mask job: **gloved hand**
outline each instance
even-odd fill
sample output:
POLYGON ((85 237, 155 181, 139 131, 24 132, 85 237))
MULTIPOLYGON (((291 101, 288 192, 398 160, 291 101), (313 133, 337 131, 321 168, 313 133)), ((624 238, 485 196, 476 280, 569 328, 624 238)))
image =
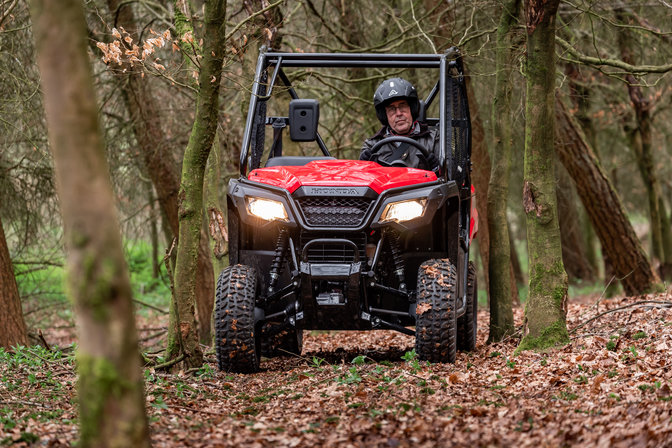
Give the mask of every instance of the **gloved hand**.
POLYGON ((439 160, 433 152, 429 152, 429 154, 426 158, 427 165, 427 169, 433 171, 439 168, 439 160))
POLYGON ((360 160, 367 161, 371 160, 373 154, 370 149, 363 149, 360 154, 360 160))

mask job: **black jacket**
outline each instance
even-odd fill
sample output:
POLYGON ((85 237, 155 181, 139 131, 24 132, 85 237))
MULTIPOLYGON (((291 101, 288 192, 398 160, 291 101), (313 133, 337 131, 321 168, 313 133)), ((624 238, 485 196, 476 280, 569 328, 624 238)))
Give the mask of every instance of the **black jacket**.
MULTIPOLYGON (((388 164, 396 160, 402 160, 406 166, 416 168, 431 170, 436 166, 427 166, 425 158, 419 150, 413 146, 407 144, 406 150, 401 154, 396 149, 400 146, 393 142, 384 145, 373 154, 370 153, 371 148, 378 142, 384 138, 389 137, 394 135, 388 126, 384 126, 372 137, 364 141, 360 155, 360 160, 382 161, 388 164)), ((426 126, 428 124, 415 122, 413 131, 407 136, 416 140, 431 153, 433 153, 438 159, 439 149, 439 133, 437 128, 426 126)))

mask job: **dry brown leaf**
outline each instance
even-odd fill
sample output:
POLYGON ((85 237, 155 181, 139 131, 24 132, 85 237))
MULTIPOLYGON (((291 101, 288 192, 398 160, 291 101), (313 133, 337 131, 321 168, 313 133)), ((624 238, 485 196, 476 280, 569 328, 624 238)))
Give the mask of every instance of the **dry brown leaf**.
POLYGON ((418 303, 416 307, 416 314, 418 315, 422 315, 428 311, 432 309, 432 308, 431 304, 427 302, 422 302, 424 303, 418 303))

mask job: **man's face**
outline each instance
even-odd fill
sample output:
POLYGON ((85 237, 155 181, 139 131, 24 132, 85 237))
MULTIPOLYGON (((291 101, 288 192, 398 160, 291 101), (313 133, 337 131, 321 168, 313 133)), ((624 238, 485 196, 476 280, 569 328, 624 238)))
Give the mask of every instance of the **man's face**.
POLYGON ((407 134, 410 132, 413 122, 410 107, 406 100, 396 100, 386 106, 385 109, 389 125, 396 134, 407 134))

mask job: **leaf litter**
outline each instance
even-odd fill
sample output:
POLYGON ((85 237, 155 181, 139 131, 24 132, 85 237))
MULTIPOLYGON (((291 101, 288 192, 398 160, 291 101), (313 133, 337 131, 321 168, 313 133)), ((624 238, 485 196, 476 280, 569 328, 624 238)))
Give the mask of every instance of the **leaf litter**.
MULTIPOLYGON (((208 354, 202 370, 171 375, 147 368, 144 374, 152 444, 158 447, 253 446, 363 446, 370 447, 421 446, 593 446, 597 447, 672 446, 672 302, 668 295, 619 298, 590 303, 570 303, 568 316, 571 344, 543 352, 527 352, 513 356, 518 340, 515 336, 498 343, 486 345, 489 316, 485 309, 479 309, 478 345, 473 353, 458 353, 455 364, 429 364, 416 359, 413 337, 390 331, 356 332, 305 332, 302 357, 263 358, 260 373, 244 375, 217 372, 214 354, 208 354)), ((71 360, 49 361, 35 368, 3 358, 0 364, 0 442, 17 446, 70 446, 77 441, 76 376, 71 360)), ((156 319, 139 319, 139 326, 157 327, 156 319)), ((522 323, 523 309, 515 309, 516 324, 522 323)))

